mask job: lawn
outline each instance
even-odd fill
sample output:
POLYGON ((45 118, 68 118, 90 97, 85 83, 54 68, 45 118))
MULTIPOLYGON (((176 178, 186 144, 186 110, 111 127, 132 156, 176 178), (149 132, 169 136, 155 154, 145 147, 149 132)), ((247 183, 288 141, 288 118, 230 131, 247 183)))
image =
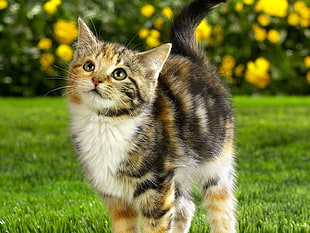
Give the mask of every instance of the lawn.
MULTIPOLYGON (((110 221, 108 213, 98 197, 84 179, 79 164, 71 146, 68 125, 69 119, 65 100, 58 98, 40 98, 28 99, 0 98, 0 136, 0 232, 82 232, 110 232, 110 221)), ((238 186, 236 191, 239 202, 238 212, 239 232, 252 233, 277 233, 300 233, 310 233, 310 97, 237 97, 233 99, 237 122, 237 154, 238 186)), ((205 222, 205 213, 199 206, 191 228, 192 233, 203 233, 209 230, 205 222)), ((194 188, 195 201, 199 204, 199 195, 194 188)))

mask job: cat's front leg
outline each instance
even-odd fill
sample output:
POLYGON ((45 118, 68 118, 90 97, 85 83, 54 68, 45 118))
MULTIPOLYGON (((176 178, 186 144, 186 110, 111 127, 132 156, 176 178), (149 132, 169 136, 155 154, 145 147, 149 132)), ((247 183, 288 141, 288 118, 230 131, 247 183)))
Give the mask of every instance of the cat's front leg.
POLYGON ((145 200, 142 206, 141 210, 144 222, 144 233, 171 233, 173 226, 174 204, 174 187, 172 184, 166 191, 158 193, 155 192, 155 190, 150 191, 150 194, 145 196, 145 200))
POLYGON ((140 233, 139 228, 139 216, 138 212, 135 207, 131 205, 123 200, 116 198, 109 197, 105 197, 103 198, 109 211, 110 211, 112 221, 112 225, 113 233, 140 233))

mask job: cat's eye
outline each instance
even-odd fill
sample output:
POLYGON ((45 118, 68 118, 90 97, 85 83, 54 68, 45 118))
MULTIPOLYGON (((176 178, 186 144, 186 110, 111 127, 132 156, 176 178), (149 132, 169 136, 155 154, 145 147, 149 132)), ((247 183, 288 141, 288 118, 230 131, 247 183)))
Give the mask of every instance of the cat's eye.
POLYGON ((117 80, 123 80, 127 78, 127 74, 125 70, 122 68, 119 68, 115 69, 112 73, 112 77, 117 80))
POLYGON ((94 71, 95 69, 95 64, 93 62, 89 61, 87 62, 83 65, 83 69, 88 72, 94 71))

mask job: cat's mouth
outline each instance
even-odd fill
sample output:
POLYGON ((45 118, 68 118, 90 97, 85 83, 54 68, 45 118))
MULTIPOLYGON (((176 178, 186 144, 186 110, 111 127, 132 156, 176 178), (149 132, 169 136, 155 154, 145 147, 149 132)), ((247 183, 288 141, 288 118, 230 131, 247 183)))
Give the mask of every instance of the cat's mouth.
POLYGON ((88 93, 93 93, 100 96, 102 99, 103 97, 103 95, 99 92, 97 88, 95 88, 93 89, 88 91, 88 93))

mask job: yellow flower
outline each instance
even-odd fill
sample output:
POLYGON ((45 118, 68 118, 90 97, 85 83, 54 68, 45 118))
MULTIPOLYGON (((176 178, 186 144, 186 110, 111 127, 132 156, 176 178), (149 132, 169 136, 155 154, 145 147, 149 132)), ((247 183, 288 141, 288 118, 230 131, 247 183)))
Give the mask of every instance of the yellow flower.
POLYGON ((268 72, 270 65, 269 61, 266 59, 262 57, 260 57, 256 59, 255 62, 251 61, 247 63, 247 69, 245 75, 245 79, 250 83, 254 85, 259 88, 263 88, 267 87, 270 82, 271 78, 269 73, 268 72))
POLYGON ((260 14, 257 18, 257 20, 261 26, 265 26, 269 25, 270 21, 270 19, 268 15, 266 14, 260 14))
POLYGON ((310 25, 310 8, 305 7, 305 8, 300 9, 298 12, 301 18, 300 23, 301 26, 304 27, 309 27, 310 25))
POLYGON ((206 22, 208 21, 204 19, 198 26, 196 30, 196 39, 199 43, 200 42, 204 39, 207 40, 210 38, 212 27, 206 22))
POLYGON ((52 44, 52 40, 48 38, 43 38, 38 42, 37 47, 42 50, 46 50, 50 48, 51 48, 52 44))
POLYGON ((305 2, 303 1, 297 1, 295 2, 294 2, 293 6, 294 10, 300 13, 301 12, 306 8, 307 8, 307 6, 305 2))
POLYGON ((243 9, 243 3, 241 2, 237 2, 235 5, 234 9, 238 12, 241 12, 243 9))
POLYGON ((310 56, 306 56, 304 59, 304 64, 307 69, 309 69, 310 67, 310 56))
POLYGON ((60 43, 65 44, 70 44, 77 38, 78 34, 78 30, 75 22, 72 21, 60 20, 59 21, 55 23, 53 28, 55 37, 60 43))
POLYGON ((161 17, 160 17, 156 19, 154 23, 154 27, 159 30, 159 28, 160 30, 164 22, 164 19, 161 17))
POLYGON ((154 6, 153 6, 149 4, 148 4, 144 6, 143 6, 140 11, 142 15, 148 18, 152 16, 154 14, 155 10, 154 6))
POLYGON ((278 43, 280 41, 280 37, 281 37, 279 32, 276 30, 273 29, 269 30, 269 31, 267 35, 267 39, 272 43, 278 43))
POLYGON ((0 0, 0 10, 6 9, 8 6, 8 1, 6 0, 0 0))
POLYGON ((150 32, 150 36, 155 38, 159 38, 160 36, 160 32, 156 30, 152 29, 150 32))
POLYGON ((243 3, 247 5, 252 5, 254 2, 254 0, 243 0, 243 3))
POLYGON ((230 55, 225 55, 222 59, 222 66, 224 66, 224 67, 232 69, 235 65, 236 62, 234 57, 230 55))
POLYGON ((142 39, 146 39, 144 38, 148 37, 149 33, 150 35, 150 30, 145 28, 141 28, 143 29, 140 29, 139 33, 139 37, 142 39))
POLYGON ((243 73, 245 66, 243 64, 239 64, 235 69, 234 72, 235 76, 240 77, 244 74, 243 73))
POLYGON ((62 1, 63 0, 49 0, 52 2, 57 6, 61 5, 62 1))
POLYGON ((310 18, 302 18, 300 22, 300 24, 301 26, 306 28, 310 26, 310 18))
POLYGON ((290 24, 292 26, 297 26, 300 22, 300 17, 297 13, 293 12, 292 12, 288 15, 287 22, 288 20, 288 24, 290 24))
POLYGON ((171 19, 173 16, 173 12, 171 8, 169 7, 165 7, 164 9, 163 7, 162 14, 162 15, 169 19, 171 19))
POLYGON ((54 2, 50 1, 46 2, 43 6, 43 8, 48 14, 52 15, 53 14, 57 11, 57 6, 54 2))
POLYGON ((287 14, 288 8, 288 4, 287 0, 258 0, 257 4, 256 2, 255 10, 258 11, 262 11, 272 16, 281 17, 285 17, 287 14))
POLYGON ((222 59, 222 60, 219 72, 220 72, 220 74, 226 77, 231 77, 232 75, 232 70, 235 65, 236 62, 235 61, 234 57, 230 55, 225 55, 222 59))
POLYGON ((260 42, 265 40, 267 36, 267 33, 265 29, 258 26, 259 25, 254 23, 253 26, 254 36, 255 40, 260 41, 260 42))
POLYGON ((228 78, 232 77, 232 69, 228 69, 222 66, 219 68, 219 73, 220 75, 228 78))
POLYGON ((146 43, 149 47, 155 47, 160 45, 160 42, 158 38, 156 37, 149 36, 148 38, 147 36, 146 43))
POLYGON ((41 54, 40 58, 40 62, 42 70, 46 70, 53 64, 54 60, 54 58, 52 54, 48 53, 44 53, 42 54, 41 54))
POLYGON ((310 84, 310 72, 309 70, 306 74, 306 78, 309 84, 310 84))
POLYGON ((73 51, 71 47, 65 44, 61 44, 61 46, 60 44, 56 50, 56 55, 63 60, 68 62, 71 61, 73 55, 73 51))
POLYGON ((270 62, 266 59, 264 57, 260 57, 256 59, 255 63, 256 65, 261 71, 266 72, 269 70, 270 66, 270 62))
POLYGON ((150 47, 155 47, 160 45, 160 39, 159 41, 160 36, 160 32, 154 29, 151 30, 147 29, 141 29, 139 32, 139 37, 143 39, 146 39, 146 44, 150 47))
POLYGON ((215 25, 214 29, 214 33, 216 37, 216 41, 218 44, 222 42, 224 38, 223 34, 223 30, 221 26, 219 25, 215 25))

